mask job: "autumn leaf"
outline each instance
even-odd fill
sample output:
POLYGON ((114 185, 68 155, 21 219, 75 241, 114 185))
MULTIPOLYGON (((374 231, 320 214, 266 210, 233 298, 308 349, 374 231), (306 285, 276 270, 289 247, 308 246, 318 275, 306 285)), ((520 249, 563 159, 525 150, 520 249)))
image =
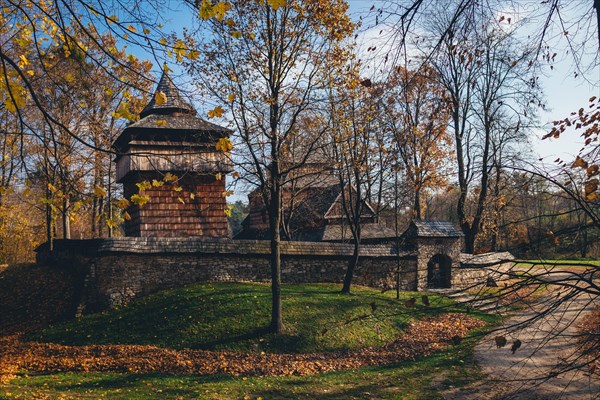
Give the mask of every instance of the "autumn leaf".
POLYGON ((600 173, 598 165, 592 165, 588 167, 586 171, 588 178, 599 174, 600 173))
POLYGON ((223 115, 225 111, 221 106, 218 106, 214 108, 214 109, 207 112, 208 118, 219 118, 223 115))
POLYGON ((146 204, 149 200, 149 196, 135 194, 131 196, 131 203, 135 204, 141 207, 142 206, 146 204))
POLYGON ((225 17, 227 13, 231 8, 231 4, 226 1, 222 1, 213 6, 213 10, 214 16, 217 20, 222 21, 225 17))
POLYGON ((225 137, 219 139, 216 145, 216 150, 226 152, 230 151, 234 148, 229 138, 225 137))
POLYGON ((125 209, 129 207, 130 205, 130 204, 129 200, 128 200, 124 198, 120 199, 115 202, 115 206, 121 209, 125 209))
POLYGON ((598 179, 591 179, 586 182, 585 183, 585 190, 586 196, 596 191, 598 187, 599 181, 598 179))
POLYGON ((164 119, 158 119, 160 120, 156 120, 155 123, 158 126, 162 127, 166 127, 167 125, 167 121, 164 119))
POLYGON ((152 186, 150 182, 148 181, 141 181, 143 182, 136 183, 136 187, 137 186, 139 191, 144 191, 142 190, 150 189, 152 186))
POLYGON ((94 191, 94 196, 101 198, 103 198, 107 195, 107 191, 99 186, 95 186, 94 191))
POLYGON ((161 91, 157 91, 155 95, 155 104, 158 106, 160 106, 166 103, 167 101, 167 97, 165 93, 161 91))
POLYGON ((286 0, 266 0, 267 4, 274 10, 276 11, 278 8, 283 7, 286 5, 286 0))
POLYGON ((579 167, 580 168, 587 169, 589 165, 584 159, 578 156, 577 155, 576 159, 571 166, 571 168, 575 168, 579 167))

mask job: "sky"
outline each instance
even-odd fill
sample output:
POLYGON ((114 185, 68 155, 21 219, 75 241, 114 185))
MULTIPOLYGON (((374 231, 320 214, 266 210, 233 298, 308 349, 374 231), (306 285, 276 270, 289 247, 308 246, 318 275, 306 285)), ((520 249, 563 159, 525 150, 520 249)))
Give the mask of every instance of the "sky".
MULTIPOLYGON (((583 144, 578 132, 566 132, 561 138, 541 140, 542 136, 552 128, 552 121, 565 118, 581 107, 587 107, 587 99, 593 96, 600 96, 600 69, 598 65, 586 74, 589 83, 580 78, 574 78, 571 55, 558 56, 552 70, 547 69, 544 76, 540 77, 546 100, 546 111, 540 113, 540 121, 543 128, 532 133, 531 137, 532 151, 532 161, 536 161, 541 158, 545 164, 551 165, 554 159, 558 157, 567 160, 574 158, 583 144)), ((350 16, 357 22, 361 16, 366 19, 358 39, 360 51, 364 52, 365 48, 382 40, 378 38, 381 26, 368 30, 364 28, 373 20, 368 18, 369 11, 374 4, 376 8, 385 3, 380 0, 348 0, 350 16)), ((184 26, 191 23, 191 19, 187 10, 172 13, 164 28, 180 34, 184 26)), ((207 110, 215 106, 197 101, 196 105, 201 115, 205 117, 207 110)), ((190 83, 185 81, 186 76, 175 77, 176 83, 185 87, 190 83)), ((174 65, 169 65, 176 73, 181 70, 174 65)), ((590 46, 597 46, 597 43, 590 43, 590 46)), ((513 15, 513 19, 519 18, 513 15)))
MULTIPOLYGON (((600 64, 586 74, 589 81, 585 81, 581 76, 574 78, 573 58, 569 55, 563 53, 557 57, 552 69, 547 68, 544 75, 540 77, 541 85, 545 95, 546 105, 546 111, 540 112, 540 123, 543 128, 533 132, 530 139, 534 153, 533 158, 542 158, 544 163, 551 163, 558 157, 568 160, 575 157, 581 148, 583 141, 578 132, 568 132, 558 139, 541 139, 552 127, 552 122, 569 116, 571 112, 576 111, 580 108, 588 106, 588 99, 594 96, 600 97, 600 64)), ((362 15, 366 20, 364 26, 370 23, 367 16, 372 6, 385 6, 386 1, 370 0, 348 0, 351 15, 356 21, 362 15)), ((362 33, 362 37, 358 38, 359 44, 362 40, 362 49, 378 44, 381 28, 379 26, 362 33)), ((524 1, 515 3, 517 7, 522 7, 521 13, 505 11, 498 13, 512 16, 513 22, 517 19, 519 14, 524 14, 528 9, 527 3, 535 8, 535 3, 524 1)), ((598 42, 588 44, 592 47, 588 51, 598 49, 598 42)), ((568 13, 579 11, 567 9, 562 12, 568 17, 568 13)))

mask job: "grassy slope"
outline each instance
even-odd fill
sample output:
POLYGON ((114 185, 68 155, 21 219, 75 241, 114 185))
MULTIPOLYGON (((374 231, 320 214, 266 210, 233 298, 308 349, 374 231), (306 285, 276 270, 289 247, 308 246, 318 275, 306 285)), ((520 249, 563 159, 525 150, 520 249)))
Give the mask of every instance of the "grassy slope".
MULTIPOLYGON (((383 293, 369 288, 355 287, 353 296, 339 295, 339 285, 327 284, 283 285, 283 308, 286 333, 280 336, 267 335, 262 329, 269 323, 270 305, 270 289, 268 285, 247 283, 212 283, 195 285, 184 288, 160 292, 139 301, 126 308, 83 317, 78 320, 59 324, 31 335, 30 339, 76 345, 91 344, 154 344, 162 347, 275 352, 309 352, 353 349, 369 346, 380 346, 394 339, 402 328, 412 319, 433 315, 451 309, 451 303, 442 297, 430 296, 431 307, 427 308, 418 301, 415 308, 407 309, 402 302, 395 301, 393 292, 383 293)), ((417 296, 417 293, 403 292, 402 299, 417 296)))

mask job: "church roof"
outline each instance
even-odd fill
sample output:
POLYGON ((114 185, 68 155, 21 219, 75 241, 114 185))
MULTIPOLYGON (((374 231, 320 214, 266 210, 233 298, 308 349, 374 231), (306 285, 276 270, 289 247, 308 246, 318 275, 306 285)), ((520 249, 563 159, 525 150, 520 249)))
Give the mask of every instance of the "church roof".
POLYGON ((214 145, 219 138, 231 135, 231 130, 209 122, 197 116, 196 111, 192 105, 183 99, 182 95, 169 76, 167 71, 164 71, 157 86, 153 97, 140 114, 140 120, 127 126, 112 145, 120 151, 126 151, 128 144, 133 140, 148 140, 158 142, 173 141, 177 142, 190 141, 214 145))
POLYGON ((217 125, 204 120, 192 114, 178 114, 180 115, 166 114, 162 115, 158 114, 151 114, 128 126, 127 129, 155 129, 178 130, 201 131, 207 131, 219 133, 223 133, 223 135, 230 133, 229 129, 217 125))
POLYGON ((140 117, 143 118, 151 114, 164 114, 174 112, 179 112, 191 114, 196 114, 195 110, 192 105, 187 102, 183 99, 179 90, 175 85, 169 76, 167 71, 164 70, 152 98, 140 114, 140 117), (156 102, 158 97, 162 97, 162 102, 159 101, 160 105, 156 102))
POLYGON ((464 235, 462 231, 458 230, 452 222, 444 221, 425 220, 423 221, 413 221, 406 232, 409 236, 426 237, 463 237, 464 235))

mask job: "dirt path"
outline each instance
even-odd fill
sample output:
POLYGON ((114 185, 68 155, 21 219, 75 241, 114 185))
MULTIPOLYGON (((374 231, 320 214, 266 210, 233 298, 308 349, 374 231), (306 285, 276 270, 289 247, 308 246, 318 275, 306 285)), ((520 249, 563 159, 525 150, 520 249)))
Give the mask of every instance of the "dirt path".
POLYGON ((580 294, 576 297, 567 301, 544 315, 551 303, 561 296, 557 290, 550 289, 551 297, 546 297, 526 310, 507 320, 499 331, 484 337, 475 348, 475 358, 483 373, 490 378, 486 381, 459 392, 449 393, 447 399, 558 399, 581 400, 600 399, 600 377, 597 372, 592 377, 585 368, 566 371, 570 366, 585 364, 585 360, 581 359, 577 339, 577 323, 594 305, 595 298, 587 294, 580 294), (497 348, 494 338, 501 335, 509 341, 503 348, 497 348), (511 347, 516 340, 520 340, 522 344, 513 354, 511 347), (554 372, 559 372, 558 376, 551 377, 554 372), (542 317, 532 321, 533 317, 542 317))

